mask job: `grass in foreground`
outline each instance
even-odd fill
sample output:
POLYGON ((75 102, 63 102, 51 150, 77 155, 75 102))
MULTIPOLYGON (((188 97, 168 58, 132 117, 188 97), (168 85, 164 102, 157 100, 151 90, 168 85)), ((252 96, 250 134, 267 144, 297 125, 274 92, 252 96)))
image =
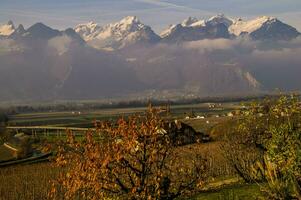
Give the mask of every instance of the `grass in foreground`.
POLYGON ((261 195, 260 190, 260 186, 256 184, 253 184, 249 185, 238 185, 227 187, 218 191, 211 192, 207 192, 196 196, 192 199, 195 200, 256 200, 261 195))
POLYGON ((0 200, 16 200, 25 199, 23 200, 32 199, 46 199, 48 191, 51 185, 50 180, 57 176, 59 170, 51 167, 50 163, 38 163, 40 164, 26 165, 19 165, 0 169, 0 200))

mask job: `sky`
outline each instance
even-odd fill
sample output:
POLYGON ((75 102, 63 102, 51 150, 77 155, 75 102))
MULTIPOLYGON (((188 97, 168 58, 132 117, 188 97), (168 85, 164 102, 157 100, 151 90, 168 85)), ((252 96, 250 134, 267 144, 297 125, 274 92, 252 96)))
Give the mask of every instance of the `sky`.
POLYGON ((189 16, 206 19, 217 14, 224 14, 229 17, 236 18, 250 19, 259 16, 267 15, 276 17, 285 22, 295 27, 301 32, 301 0, 0 0, 0 24, 5 24, 8 20, 12 20, 16 24, 23 24, 26 28, 37 22, 42 22, 54 28, 63 29, 74 26, 80 23, 85 23, 90 21, 94 21, 101 25, 117 21, 126 16, 132 15, 136 16, 144 23, 151 26, 155 31, 160 32, 171 24, 179 23, 189 16))

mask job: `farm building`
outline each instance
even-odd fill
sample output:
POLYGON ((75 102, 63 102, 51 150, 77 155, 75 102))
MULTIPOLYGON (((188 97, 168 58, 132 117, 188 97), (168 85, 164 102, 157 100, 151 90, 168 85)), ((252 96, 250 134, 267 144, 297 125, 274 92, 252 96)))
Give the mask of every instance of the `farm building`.
POLYGON ((19 158, 23 158, 28 157, 32 155, 32 147, 31 145, 29 136, 26 135, 22 133, 18 133, 20 134, 17 134, 13 137, 9 139, 5 144, 4 142, 4 146, 12 151, 14 155, 14 157, 19 158))
POLYGON ((173 121, 165 123, 165 127, 164 128, 174 144, 177 145, 181 146, 182 145, 191 144, 199 142, 206 142, 210 140, 210 137, 204 133, 198 132, 192 127, 191 126, 177 120, 176 120, 174 121, 173 121))

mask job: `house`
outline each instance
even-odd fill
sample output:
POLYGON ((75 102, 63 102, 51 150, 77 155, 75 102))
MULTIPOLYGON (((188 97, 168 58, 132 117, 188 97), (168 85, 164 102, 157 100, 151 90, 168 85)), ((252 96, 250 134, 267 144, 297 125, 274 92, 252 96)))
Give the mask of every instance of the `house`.
POLYGON ((14 155, 17 159, 24 158, 31 156, 33 152, 32 147, 30 140, 30 137, 23 133, 19 133, 12 137, 5 143, 4 144, 5 147, 13 151, 14 153, 14 155))
POLYGON ((199 142, 206 142, 210 141, 209 137, 210 136, 204 133, 198 132, 195 129, 189 125, 184 123, 177 120, 173 121, 165 123, 164 131, 165 129, 167 133, 174 145, 182 146, 183 145, 191 144, 199 142))

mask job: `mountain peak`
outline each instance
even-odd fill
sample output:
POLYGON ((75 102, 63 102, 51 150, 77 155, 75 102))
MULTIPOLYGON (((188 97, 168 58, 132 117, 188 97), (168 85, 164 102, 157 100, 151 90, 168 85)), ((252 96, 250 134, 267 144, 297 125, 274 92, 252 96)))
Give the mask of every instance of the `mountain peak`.
POLYGON ((125 24, 132 24, 141 23, 139 19, 138 20, 137 16, 128 16, 124 18, 120 21, 120 23, 125 24))
POLYGON ((53 37, 55 37, 61 35, 60 31, 53 29, 40 22, 37 23, 28 28, 26 32, 28 35, 29 36, 33 38, 45 39, 49 39, 53 37))
POLYGON ((116 49, 120 48, 129 44, 134 44, 140 41, 153 42, 157 41, 161 38, 152 31, 152 28, 144 24, 135 16, 128 16, 115 23, 112 23, 102 27, 99 27, 96 23, 92 22, 85 24, 81 24, 75 27, 75 31, 86 41, 89 41, 91 45, 97 48, 103 48, 107 49, 107 47, 111 49, 116 49))
POLYGON ((51 28, 40 22, 36 23, 30 27, 29 26, 28 31, 35 30, 40 30, 51 29, 51 28))
POLYGON ((210 18, 206 21, 206 24, 215 25, 219 24, 223 24, 227 27, 231 26, 233 24, 233 20, 227 17, 223 14, 219 14, 210 18))
POLYGON ((255 19, 260 19, 264 21, 268 21, 277 20, 277 18, 272 16, 261 16, 255 19))
POLYGON ((19 25, 15 31, 16 33, 23 34, 25 31, 24 26, 21 24, 19 24, 19 25))
POLYGON ((127 16, 118 22, 114 24, 110 24, 109 27, 110 27, 116 31, 116 30, 124 32, 133 32, 139 30, 140 30, 146 27, 143 23, 141 23, 139 19, 135 16, 127 16))
POLYGON ((218 14, 209 18, 209 22, 211 20, 217 19, 220 19, 227 18, 223 13, 219 13, 221 14, 218 14))
POLYGON ((12 20, 10 20, 7 22, 7 26, 8 25, 14 26, 14 24, 12 20))
POLYGON ((80 27, 86 26, 87 27, 94 27, 99 25, 95 22, 94 21, 90 21, 90 22, 78 24, 75 28, 80 27))
POLYGON ((277 21, 277 18, 268 16, 260 16, 262 17, 258 17, 252 20, 246 21, 240 18, 234 21, 232 25, 229 27, 229 31, 235 35, 239 36, 242 33, 250 33, 254 31, 259 29, 261 27, 266 23, 269 22, 271 23, 277 21))
POLYGON ((93 21, 91 21, 89 22, 84 24, 80 24, 78 25, 74 28, 75 32, 79 34, 84 40, 88 41, 93 39, 99 34, 102 29, 102 27, 98 25, 98 24, 93 21))
POLYGON ((183 27, 190 26, 198 21, 198 19, 194 17, 188 17, 188 18, 184 20, 181 24, 183 27))
POLYGON ((109 24, 103 28, 103 29, 100 33, 102 38, 107 37, 111 37, 112 35, 122 38, 127 35, 131 33, 143 30, 149 28, 149 29, 151 28, 147 26, 140 22, 140 20, 135 16, 128 16, 115 23, 109 24))
POLYGON ((97 23, 93 21, 91 21, 86 24, 92 26, 98 25, 97 24, 97 23))
POLYGON ((277 18, 269 16, 260 16, 262 17, 258 17, 253 20, 254 23, 263 24, 269 22, 274 22, 278 20, 277 18))

